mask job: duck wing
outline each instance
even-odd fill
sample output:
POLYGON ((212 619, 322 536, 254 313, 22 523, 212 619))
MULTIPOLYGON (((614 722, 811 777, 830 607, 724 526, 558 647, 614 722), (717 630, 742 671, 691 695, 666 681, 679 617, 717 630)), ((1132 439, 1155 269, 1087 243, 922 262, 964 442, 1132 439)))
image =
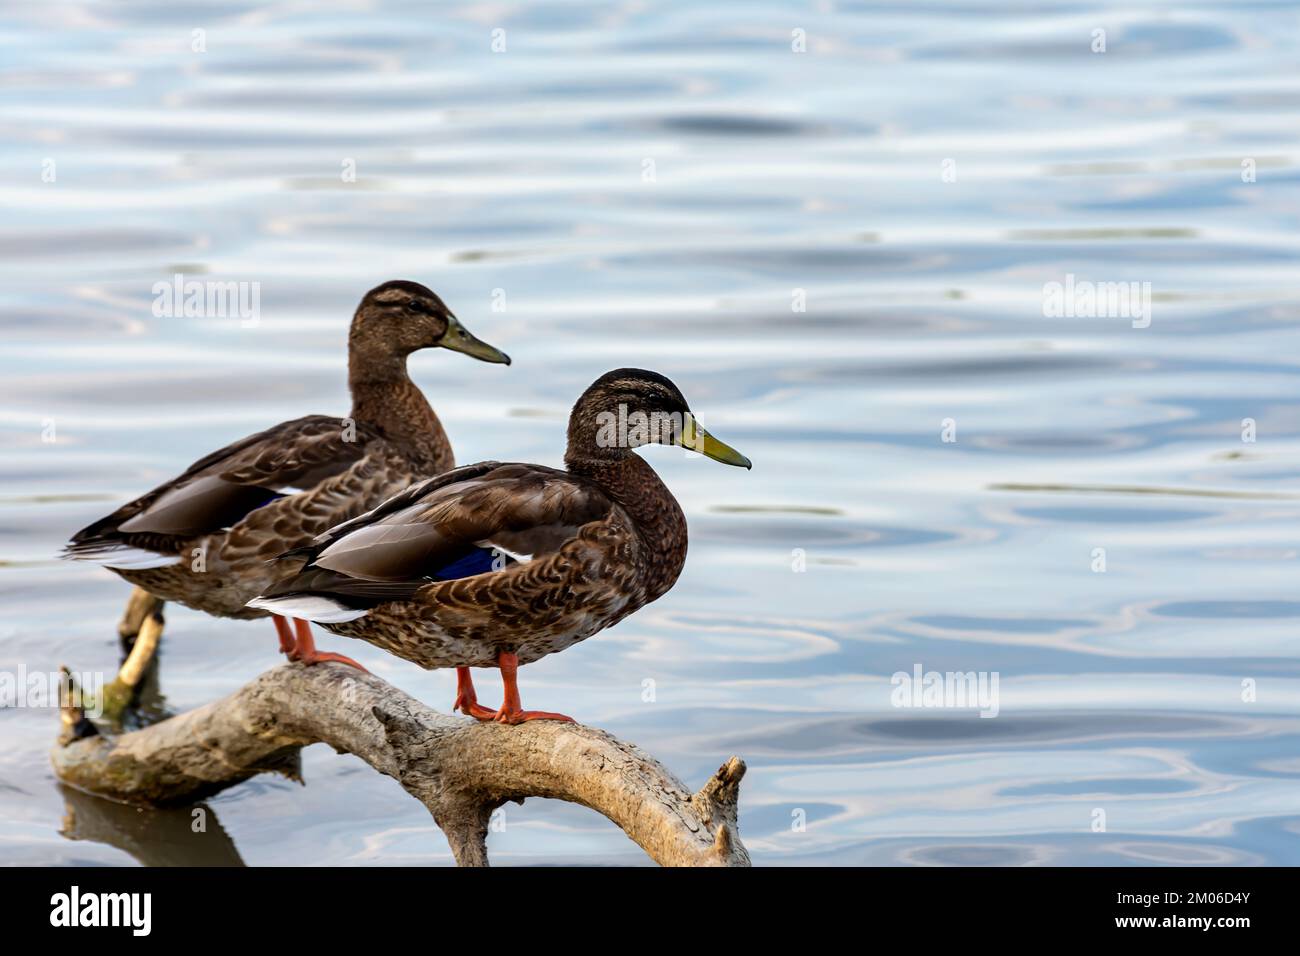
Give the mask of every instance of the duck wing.
POLYGON ((328 416, 306 416, 246 437, 195 462, 186 471, 76 533, 64 551, 66 557, 95 561, 117 568, 142 568, 173 562, 189 540, 231 527, 252 511, 282 497, 306 489, 343 472, 367 455, 367 445, 381 435, 371 426, 328 416))
POLYGON ((372 511, 327 531, 309 548, 289 553, 308 559, 301 572, 283 581, 249 605, 327 623, 353 619, 379 602, 408 599, 430 582, 469 577, 556 552, 588 523, 605 519, 615 505, 597 485, 566 472, 538 465, 486 462, 453 470, 410 487, 372 511))

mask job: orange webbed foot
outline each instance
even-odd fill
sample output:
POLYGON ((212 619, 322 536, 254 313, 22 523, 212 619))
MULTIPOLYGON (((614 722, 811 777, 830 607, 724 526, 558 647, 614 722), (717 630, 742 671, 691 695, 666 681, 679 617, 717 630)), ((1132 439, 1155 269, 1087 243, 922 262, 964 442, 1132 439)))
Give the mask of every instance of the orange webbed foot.
POLYGON ((482 706, 477 703, 476 693, 468 667, 457 667, 457 693, 452 708, 453 712, 460 712, 481 721, 492 721, 498 711, 482 706))
POLYGON ((316 651, 310 654, 303 654, 296 652, 290 654, 288 659, 308 666, 324 662, 337 662, 349 665, 365 673, 369 673, 365 667, 349 657, 337 653, 316 651))
POLYGON ((497 656, 498 664, 502 674, 505 696, 501 707, 492 718, 496 722, 511 725, 515 725, 532 720, 551 720, 561 722, 575 723, 574 719, 566 715, 551 712, 522 710, 517 682, 518 658, 514 652, 499 652, 497 656))
POLYGON ((563 714, 551 712, 526 710, 507 710, 503 707, 491 719, 497 722, 509 725, 514 725, 533 720, 550 720, 560 722, 577 723, 573 718, 563 714))
POLYGON ((458 694, 452 707, 453 712, 459 712, 481 721, 491 721, 496 717, 497 711, 479 704, 473 699, 466 699, 458 694))
POLYGON ((301 663, 308 666, 324 662, 337 662, 349 665, 365 673, 370 673, 362 665, 350 658, 337 653, 317 651, 308 622, 295 618, 294 622, 297 638, 295 645, 287 654, 290 661, 301 663))

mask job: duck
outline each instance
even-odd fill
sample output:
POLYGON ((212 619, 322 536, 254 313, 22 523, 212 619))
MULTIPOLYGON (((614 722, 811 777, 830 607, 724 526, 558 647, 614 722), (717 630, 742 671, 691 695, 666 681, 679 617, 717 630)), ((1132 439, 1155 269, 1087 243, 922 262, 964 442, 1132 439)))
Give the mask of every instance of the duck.
MULTIPOLYGON (((64 558, 97 563, 159 598, 224 618, 253 619, 271 614, 248 604, 293 568, 273 559, 310 542, 333 526, 369 511, 419 478, 445 472, 455 466, 451 443, 436 413, 407 373, 407 357, 424 348, 445 348, 488 363, 510 365, 510 356, 472 335, 434 292, 414 280, 391 280, 367 291, 354 313, 348 335, 348 382, 352 404, 348 417, 306 415, 243 438, 196 461, 180 474, 77 532, 64 549, 64 558)), ((282 654, 307 665, 332 660, 363 668, 350 658, 317 650, 308 622, 272 614, 282 654)))
POLYGON ((536 719, 573 721, 562 713, 523 709, 517 682, 518 668, 579 643, 666 594, 679 578, 687 553, 687 523, 680 505, 651 466, 634 449, 650 443, 679 445, 728 465, 751 468, 749 459, 702 428, 678 387, 662 374, 624 367, 602 375, 578 398, 569 416, 563 468, 486 460, 417 482, 373 510, 327 531, 310 545, 282 556, 298 568, 249 604, 253 607, 317 623, 332 633, 361 640, 426 669, 457 668, 457 686, 453 709, 479 720, 513 725, 536 719), (497 709, 479 705, 470 668, 499 668, 505 696, 497 709))

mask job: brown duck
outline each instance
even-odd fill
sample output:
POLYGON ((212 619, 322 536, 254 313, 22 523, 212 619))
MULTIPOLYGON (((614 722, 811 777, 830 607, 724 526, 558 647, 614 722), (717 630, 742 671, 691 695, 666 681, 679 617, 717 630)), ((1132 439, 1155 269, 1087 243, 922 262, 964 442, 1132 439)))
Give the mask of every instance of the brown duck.
POLYGON ((561 714, 522 710, 516 679, 517 667, 564 649, 612 625, 670 590, 682 569, 687 551, 687 527, 682 511, 655 471, 631 449, 651 442, 686 446, 720 462, 750 468, 750 461, 700 428, 679 389, 664 376, 638 369, 618 369, 600 377, 578 400, 569 418, 565 471, 533 464, 478 463, 412 485, 371 512, 340 525, 285 559, 304 563, 300 571, 272 586, 250 606, 318 622, 334 633, 359 638, 428 669, 457 667, 458 687, 454 708, 477 718, 513 724, 536 718, 571 720, 561 714), (499 666, 506 692, 501 708, 494 710, 478 705, 468 668, 499 666))
MULTIPOLYGON (((78 532, 65 549, 65 557, 97 562, 158 597, 221 617, 256 618, 269 613, 247 605, 294 568, 273 560, 283 552, 307 544, 334 525, 364 513, 419 478, 454 467, 452 448, 437 416, 406 371, 407 356, 421 348, 442 347, 488 362, 510 364, 507 355, 469 334, 434 292, 419 283, 396 279, 367 292, 354 314, 349 335, 349 384, 353 405, 348 418, 314 415, 288 421, 234 443, 195 462, 185 472, 78 532)), ((305 662, 350 659, 317 651, 307 622, 274 616, 282 652, 305 662)))

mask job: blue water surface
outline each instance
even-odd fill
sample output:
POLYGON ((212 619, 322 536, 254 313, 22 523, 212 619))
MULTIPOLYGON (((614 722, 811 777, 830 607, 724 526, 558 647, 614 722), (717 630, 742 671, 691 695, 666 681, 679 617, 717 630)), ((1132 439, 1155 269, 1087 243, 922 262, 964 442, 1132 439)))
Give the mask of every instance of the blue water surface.
MULTIPOLYGON (((205 4, 0 2, 0 672, 113 669, 125 585, 106 571, 53 560, 69 533, 234 438, 308 412, 344 414, 346 323, 362 292, 389 277, 417 278, 436 289, 470 329, 515 357, 508 370, 437 350, 410 362, 466 463, 490 457, 560 464, 567 408, 586 383, 614 366, 647 366, 675 379, 709 429, 755 461, 749 473, 659 447, 644 452, 679 498, 691 524, 691 556, 675 590, 611 631, 522 670, 525 705, 563 710, 645 747, 694 789, 733 753, 746 759, 739 832, 757 864, 1300 864, 1300 631, 1295 594, 1300 503, 1300 334, 1297 22, 1292 3, 645 2, 265 4, 214 0, 205 4), (154 285, 179 275, 259 284, 259 318, 156 316, 154 285), (894 706, 892 675, 915 669, 997 675, 999 712, 894 706), (1072 281, 1150 283, 1149 325, 1120 316, 1049 317, 1044 285, 1072 281)), ((0 860, 6 863, 450 864, 450 851, 425 810, 389 779, 321 745, 305 752, 306 787, 265 776, 212 798, 209 832, 193 834, 188 811, 143 814, 59 789, 46 756, 58 722, 48 709, 0 709, 0 860)), ((232 691, 277 661, 269 623, 224 621, 172 606, 160 668, 165 707, 182 711, 232 691)), ((510 806, 489 844, 494 863, 644 863, 646 856, 606 819, 578 806, 534 800, 510 806)), ((320 640, 434 706, 449 707, 455 681, 338 637, 320 640)), ((494 674, 482 675, 484 701, 500 693, 494 674)))

